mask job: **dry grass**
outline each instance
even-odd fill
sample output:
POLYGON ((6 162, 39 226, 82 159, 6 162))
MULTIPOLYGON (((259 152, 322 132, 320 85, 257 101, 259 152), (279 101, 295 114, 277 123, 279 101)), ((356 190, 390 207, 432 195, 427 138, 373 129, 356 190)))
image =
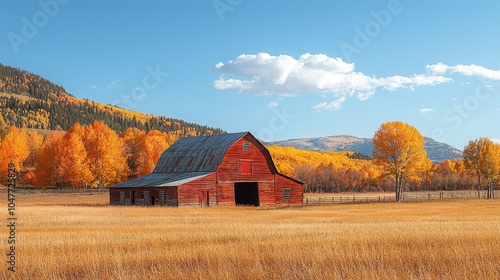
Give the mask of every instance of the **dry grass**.
POLYGON ((196 208, 159 208, 95 206, 48 206, 30 202, 28 198, 19 198, 18 213, 18 257, 17 272, 13 274, 2 268, 0 279, 500 279, 500 200, 456 200, 419 203, 400 203, 341 205, 279 209, 238 207, 196 208))
MULTIPOLYGON (((101 193, 97 192, 85 193, 58 193, 40 192, 31 190, 26 193, 18 193, 16 199, 17 203, 23 206, 104 206, 109 205, 109 194, 106 190, 101 193)), ((6 191, 2 191, 2 193, 6 193, 6 191)))

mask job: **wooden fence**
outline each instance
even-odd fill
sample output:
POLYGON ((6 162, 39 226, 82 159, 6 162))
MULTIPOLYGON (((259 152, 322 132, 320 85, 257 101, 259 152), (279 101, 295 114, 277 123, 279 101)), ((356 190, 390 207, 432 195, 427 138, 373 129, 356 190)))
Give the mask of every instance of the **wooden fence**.
MULTIPOLYGON (((359 203, 373 203, 396 202, 395 195, 375 196, 366 196, 361 195, 357 196, 335 196, 313 197, 305 197, 303 201, 303 205, 319 205, 336 204, 359 203)), ((478 196, 478 191, 472 191, 456 192, 450 192, 410 193, 412 192, 403 193, 402 200, 404 202, 424 201, 444 199, 469 199, 486 198, 486 191, 482 191, 478 196)), ((494 194, 494 199, 500 199, 500 191, 496 190, 494 194)))
MULTIPOLYGON (((478 195, 478 191, 466 191, 460 192, 456 191, 454 192, 443 192, 421 193, 403 193, 403 201, 422 201, 427 200, 450 199, 469 199, 486 198, 487 192, 482 190, 478 195)), ((496 190, 498 191, 494 191, 494 198, 500 198, 500 191, 496 190)))
POLYGON ((340 196, 328 197, 324 197, 306 197, 303 201, 303 205, 337 204, 356 203, 369 203, 378 202, 382 203, 387 202, 395 202, 395 196, 340 196))

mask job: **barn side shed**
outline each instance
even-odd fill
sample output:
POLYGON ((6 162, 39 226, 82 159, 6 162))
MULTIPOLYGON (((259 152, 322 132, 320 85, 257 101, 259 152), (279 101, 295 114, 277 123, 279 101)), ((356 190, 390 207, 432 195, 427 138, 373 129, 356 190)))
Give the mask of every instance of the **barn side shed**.
POLYGON ((191 137, 182 138, 175 143, 162 154, 153 173, 118 184, 110 187, 110 204, 115 205, 197 206, 238 205, 270 206, 280 204, 301 205, 303 198, 303 183, 279 173, 276 168, 268 150, 249 132, 242 132, 209 136, 191 137))

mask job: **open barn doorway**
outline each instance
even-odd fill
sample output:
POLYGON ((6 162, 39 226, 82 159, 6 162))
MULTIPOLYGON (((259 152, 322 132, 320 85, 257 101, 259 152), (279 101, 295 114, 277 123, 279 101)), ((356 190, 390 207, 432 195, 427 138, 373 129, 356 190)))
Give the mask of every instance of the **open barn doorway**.
POLYGON ((237 182, 239 183, 234 183, 235 204, 240 205, 259 206, 259 199, 258 182, 237 182))

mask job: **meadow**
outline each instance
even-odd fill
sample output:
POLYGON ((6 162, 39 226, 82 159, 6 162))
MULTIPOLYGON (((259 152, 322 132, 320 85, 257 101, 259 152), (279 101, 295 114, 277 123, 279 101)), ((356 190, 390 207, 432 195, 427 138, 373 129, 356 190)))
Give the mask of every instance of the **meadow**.
MULTIPOLYGON (((16 272, 11 273, 4 266, 0 273, 0 279, 500 279, 500 200, 449 200, 412 203, 379 203, 277 208, 247 207, 176 208, 108 206, 108 195, 57 195, 25 194, 17 198, 17 257, 16 272)), ((2 242, 2 256, 6 255, 8 242, 2 242)), ((6 204, 2 202, 1 207, 6 209, 6 204)))

